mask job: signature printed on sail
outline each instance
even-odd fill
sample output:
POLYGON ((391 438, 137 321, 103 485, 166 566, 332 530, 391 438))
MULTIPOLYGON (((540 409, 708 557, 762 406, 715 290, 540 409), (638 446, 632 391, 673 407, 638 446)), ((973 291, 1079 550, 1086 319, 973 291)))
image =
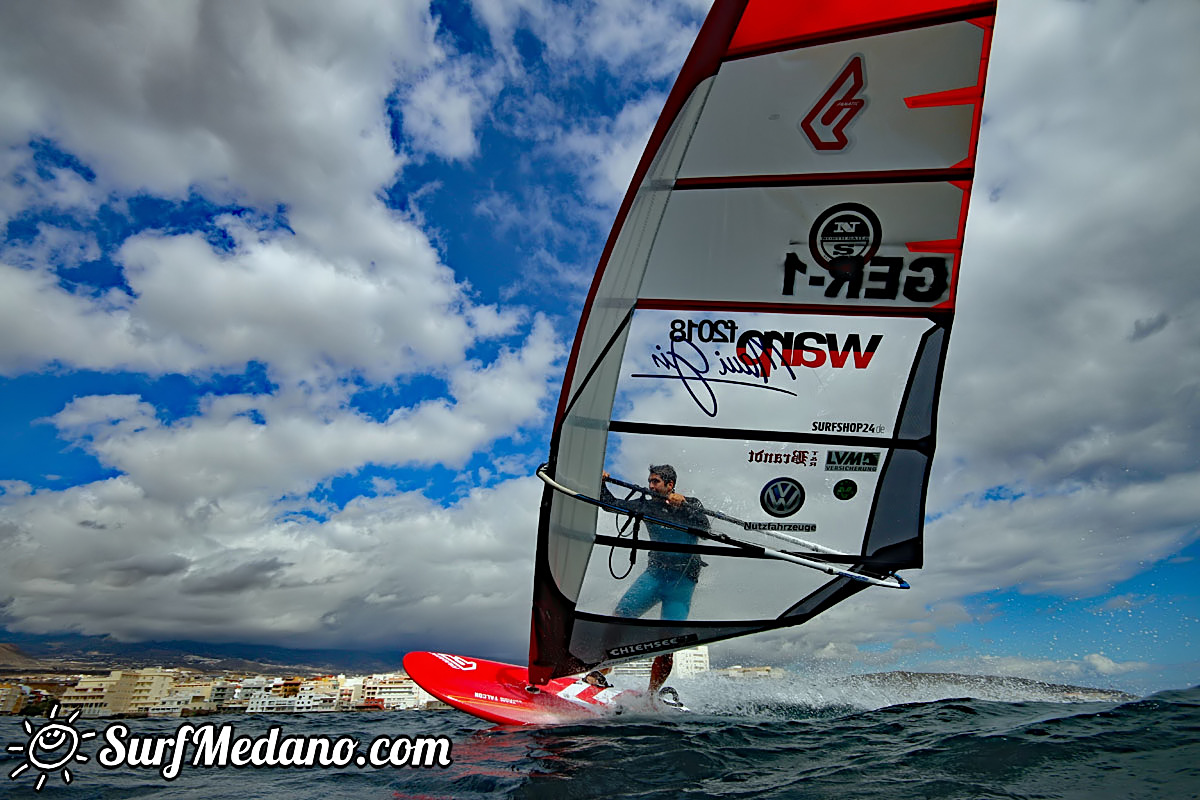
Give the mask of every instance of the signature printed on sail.
MULTIPOLYGON (((795 396, 795 392, 768 384, 770 374, 760 366, 762 354, 730 356, 721 356, 719 351, 714 352, 715 365, 695 343, 685 339, 678 341, 672 340, 665 350, 662 345, 655 345, 655 352, 651 354, 651 363, 663 371, 658 373, 632 373, 630 377, 680 381, 700 410, 711 418, 718 414, 718 400, 712 384, 729 384, 769 390, 795 396), (748 375, 751 380, 722 377, 727 375, 748 375)), ((780 357, 779 362, 792 379, 796 379, 796 372, 780 357)), ((771 353, 766 353, 773 363, 771 353)))

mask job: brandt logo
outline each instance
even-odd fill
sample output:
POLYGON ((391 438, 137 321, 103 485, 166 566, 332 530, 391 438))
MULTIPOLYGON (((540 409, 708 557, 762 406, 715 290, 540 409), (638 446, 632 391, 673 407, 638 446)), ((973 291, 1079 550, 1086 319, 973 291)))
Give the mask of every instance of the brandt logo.
POLYGON ((844 150, 850 143, 844 130, 866 105, 866 100, 858 95, 865 86, 863 59, 861 55, 854 55, 814 106, 800 122, 798 126, 818 152, 836 152, 844 150))

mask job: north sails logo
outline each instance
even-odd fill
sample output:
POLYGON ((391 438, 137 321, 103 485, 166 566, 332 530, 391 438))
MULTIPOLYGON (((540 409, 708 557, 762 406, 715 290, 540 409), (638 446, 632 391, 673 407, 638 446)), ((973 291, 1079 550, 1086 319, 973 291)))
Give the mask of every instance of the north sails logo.
POLYGON ((879 250, 882 239, 882 226, 878 216, 871 208, 858 203, 842 203, 826 208, 814 221, 810 229, 809 240, 810 253, 819 265, 835 275, 844 274, 849 277, 874 257, 879 250))
POLYGON ((845 149, 850 143, 845 131, 850 122, 859 114, 866 104, 866 100, 858 95, 865 86, 863 59, 861 55, 854 55, 814 106, 801 121, 798 126, 818 152, 837 152, 845 149))

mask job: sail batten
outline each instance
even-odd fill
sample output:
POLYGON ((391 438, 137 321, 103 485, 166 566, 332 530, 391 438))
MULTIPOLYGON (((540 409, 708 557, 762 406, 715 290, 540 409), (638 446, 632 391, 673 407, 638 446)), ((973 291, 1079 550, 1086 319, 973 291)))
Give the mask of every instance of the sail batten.
POLYGON ((868 172, 785 174, 773 175, 741 175, 692 177, 678 178, 672 187, 679 191, 717 189, 835 185, 904 183, 969 181, 973 179, 974 168, 956 166, 944 168, 901 170, 879 170, 868 172))
POLYGON ((896 571, 921 567, 925 495, 936 445, 936 409, 954 310, 995 4, 946 0, 780 3, 763 0, 717 0, 671 91, 616 218, 585 304, 556 411, 538 531, 529 673, 535 683, 595 666, 803 622, 869 587, 908 588, 896 571), (647 467, 662 465, 686 501, 669 509, 658 493, 668 482, 647 467), (622 499, 609 491, 606 472, 623 488, 659 481, 622 499), (609 561, 618 551, 631 562, 623 575, 609 561))

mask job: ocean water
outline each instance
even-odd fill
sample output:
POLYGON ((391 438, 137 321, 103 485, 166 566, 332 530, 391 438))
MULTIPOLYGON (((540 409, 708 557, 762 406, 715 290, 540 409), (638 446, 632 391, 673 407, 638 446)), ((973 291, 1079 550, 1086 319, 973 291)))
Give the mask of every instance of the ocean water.
MULTIPOLYGON (((79 745, 66 784, 61 769, 29 765, 13 780, 7 775, 27 760, 30 737, 19 717, 0 717, 0 751, 14 745, 18 752, 0 752, 0 798, 207 798, 231 800, 313 798, 400 800, 408 798, 838 798, 1022 798, 1200 798, 1200 688, 1164 692, 1128 702, 1062 702, 1049 699, 901 699, 862 689, 800 696, 765 685, 679 685, 694 713, 622 717, 544 728, 501 728, 454 711, 207 717, 189 721, 234 725, 237 735, 260 736, 277 725, 285 736, 352 736, 365 744, 380 736, 448 736, 452 763, 446 767, 330 768, 308 767, 184 767, 170 782, 153 767, 104 769, 97 761, 107 720, 77 720, 72 728, 99 732, 79 745), (47 779, 39 792, 35 781, 43 772, 47 779)), ((173 736, 180 720, 125 720, 131 736, 173 736)))

